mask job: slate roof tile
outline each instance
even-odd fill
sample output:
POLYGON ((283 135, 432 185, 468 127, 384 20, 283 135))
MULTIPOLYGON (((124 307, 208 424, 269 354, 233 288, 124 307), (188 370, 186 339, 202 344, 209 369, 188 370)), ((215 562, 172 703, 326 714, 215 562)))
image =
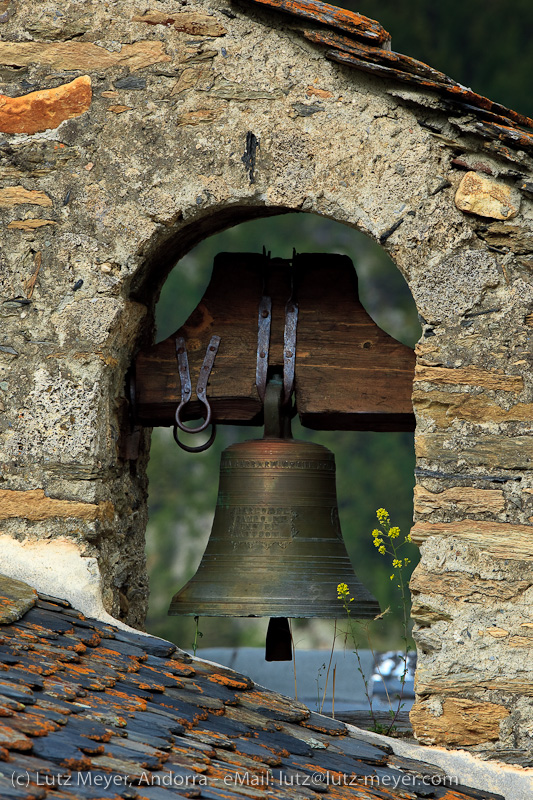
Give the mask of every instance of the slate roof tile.
POLYGON ((61 606, 64 609, 70 609, 71 605, 69 601, 55 597, 50 596, 41 592, 39 592, 38 596, 39 600, 61 606))
POLYGON ((321 49, 327 59, 387 81, 387 91, 409 104, 428 106, 423 97, 426 92, 436 96, 440 108, 446 112, 452 124, 468 115, 474 122, 465 133, 483 140, 485 149, 505 160, 520 164, 522 159, 515 157, 519 150, 532 154, 533 143, 533 119, 493 101, 459 84, 451 78, 416 59, 391 51, 391 36, 377 22, 362 15, 316 0, 252 0, 252 7, 262 6, 272 12, 291 15, 291 27, 321 49), (408 84, 410 98, 403 98, 401 92, 390 89, 396 84, 408 84), (422 99, 418 102, 414 96, 418 90, 422 99))
MULTIPOLYGON (((9 683, 4 679, 3 681, 0 677, 0 689, 1 697, 25 703, 26 704, 31 704, 35 701, 33 697, 33 692, 29 687, 15 683, 9 683)), ((5 673, 3 673, 6 679, 9 676, 5 673)))
POLYGON ((38 696, 35 700, 35 704, 39 707, 49 711, 51 714, 58 713, 62 714, 65 716, 76 712, 76 707, 71 704, 51 695, 48 694, 43 696, 38 696))
POLYGON ((323 716, 312 711, 306 718, 302 720, 302 725, 307 728, 316 731, 330 735, 336 736, 345 735, 347 730, 346 726, 343 722, 326 717, 323 716))
POLYGON ((141 634, 137 635, 130 633, 125 634, 119 630, 115 632, 115 642, 120 641, 129 645, 133 644, 137 644, 144 654, 164 658, 166 658, 176 651, 177 646, 167 641, 153 637, 148 643, 145 636, 141 634))
POLYGON ((298 701, 292 700, 269 690, 251 690, 243 694, 239 699, 239 705, 265 715, 266 717, 276 720, 287 722, 301 722, 310 718, 311 713, 307 707, 298 701))
POLYGON ((5 720, 5 724, 15 730, 33 737, 44 736, 54 731, 59 730, 60 726, 55 722, 38 714, 32 713, 34 706, 29 706, 30 711, 26 711, 22 713, 11 716, 5 720))
POLYGON ((128 734, 128 742, 134 742, 148 745, 158 750, 167 751, 172 750, 173 742, 171 738, 167 739, 153 735, 147 734, 146 731, 137 733, 130 731, 128 734))
MULTIPOLYGON (((17 622, 0 626, 0 715, 0 760, 0 797, 16 800, 92 800, 116 797, 167 800, 183 796, 215 800, 274 797, 278 800, 314 800, 323 794, 331 800, 417 798, 428 796, 422 777, 433 769, 417 761, 390 756, 390 747, 373 745, 359 739, 343 723, 318 715, 296 701, 255 686, 250 679, 222 667, 194 660, 169 643, 76 617, 77 612, 54 598, 41 596, 36 606, 17 622), (348 785, 347 779, 355 776, 358 780, 404 776, 410 785, 399 790, 377 786, 348 785), (7 781, 5 776, 27 775, 28 786, 7 781), (48 782, 38 786, 44 775, 48 782)), ((468 790, 450 792, 433 787, 435 797, 462 800, 476 796, 468 790)))
POLYGON ((2 681, 3 676, 9 675, 9 680, 18 684, 22 684, 31 688, 44 689, 44 679, 39 673, 28 670, 22 670, 15 667, 7 670, 0 670, 0 681, 2 681))
POLYGON ((189 677, 195 675, 196 671, 189 663, 182 663, 176 660, 167 660, 156 656, 148 655, 145 664, 147 666, 162 670, 165 674, 169 673, 178 676, 189 677))

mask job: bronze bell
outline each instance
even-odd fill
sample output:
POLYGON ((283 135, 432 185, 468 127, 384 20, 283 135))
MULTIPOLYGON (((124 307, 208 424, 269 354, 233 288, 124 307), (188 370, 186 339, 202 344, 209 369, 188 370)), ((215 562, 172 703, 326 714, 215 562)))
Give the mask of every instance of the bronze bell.
POLYGON ((337 584, 347 583, 354 598, 352 616, 359 618, 373 618, 380 611, 377 601, 356 577, 341 534, 335 484, 335 463, 333 453, 321 445, 294 440, 283 435, 282 428, 288 421, 276 422, 269 410, 269 386, 265 406, 265 435, 263 439, 233 444, 222 453, 218 497, 211 535, 196 574, 172 599, 168 614, 203 616, 249 616, 281 618, 342 618, 346 612, 337 597, 337 584))

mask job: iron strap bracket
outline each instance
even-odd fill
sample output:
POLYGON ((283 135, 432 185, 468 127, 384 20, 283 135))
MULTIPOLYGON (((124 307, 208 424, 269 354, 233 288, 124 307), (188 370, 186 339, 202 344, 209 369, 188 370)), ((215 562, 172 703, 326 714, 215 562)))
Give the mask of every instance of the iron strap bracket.
POLYGON ((286 305, 285 310, 284 344, 283 353, 284 364, 283 367, 283 405, 289 403, 294 387, 296 352, 296 339, 298 315, 298 305, 291 297, 286 305))
POLYGON ((199 452, 208 448, 214 440, 216 433, 215 425, 213 423, 211 436, 207 442, 196 447, 187 446, 178 439, 178 428, 187 433, 197 433, 206 429, 210 423, 212 414, 211 407, 207 399, 207 384, 219 347, 221 340, 220 336, 214 335, 210 340, 199 375, 196 387, 196 394, 198 399, 205 407, 206 412, 204 420, 201 424, 195 427, 189 427, 184 424, 181 418, 182 411, 192 397, 192 389, 185 337, 177 337, 175 342, 177 362, 181 385, 181 399, 175 414, 174 437, 180 447, 189 452, 199 452))
MULTIPOLYGON (((294 299, 292 291, 285 307, 285 316, 283 350, 283 390, 282 405, 289 404, 294 387, 296 354, 296 339, 299 305, 294 299)), ((267 385, 272 318, 272 298, 264 293, 259 303, 258 324, 257 358, 256 365, 256 385, 259 396, 263 404, 265 403, 265 395, 267 385)))
POLYGON ((269 354, 272 314, 272 301, 269 296, 263 295, 259 304, 258 325, 258 342, 257 349, 256 382, 257 390, 262 403, 264 403, 266 390, 269 354))

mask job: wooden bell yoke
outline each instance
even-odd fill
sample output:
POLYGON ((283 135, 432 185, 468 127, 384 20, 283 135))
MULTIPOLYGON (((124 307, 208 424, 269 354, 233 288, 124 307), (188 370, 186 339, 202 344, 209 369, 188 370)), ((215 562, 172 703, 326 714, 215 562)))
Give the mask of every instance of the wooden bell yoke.
POLYGON ((283 372, 286 402, 294 389, 295 406, 303 425, 313 429, 395 431, 414 430, 415 423, 411 399, 415 360, 413 351, 381 330, 364 310, 358 298, 356 273, 350 258, 341 255, 300 254, 287 261, 253 253, 221 253, 216 256, 211 280, 199 305, 175 334, 138 354, 134 366, 135 393, 134 422, 147 426, 175 426, 178 405, 182 422, 206 416, 208 407, 212 423, 261 425, 266 378, 274 371, 283 372))

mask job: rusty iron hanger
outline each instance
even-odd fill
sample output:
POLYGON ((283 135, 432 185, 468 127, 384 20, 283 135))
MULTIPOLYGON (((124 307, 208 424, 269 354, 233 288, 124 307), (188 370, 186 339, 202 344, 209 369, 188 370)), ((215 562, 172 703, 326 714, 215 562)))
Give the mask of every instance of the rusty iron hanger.
POLYGON ((202 452, 210 447, 216 437, 216 426, 212 422, 212 431, 210 437, 204 444, 196 446, 187 445, 179 439, 178 428, 184 432, 192 434, 201 432, 207 428, 211 422, 212 413, 210 404, 207 399, 207 384, 221 340, 219 336, 215 335, 210 340, 197 382, 196 389, 197 398, 205 407, 206 412, 204 420, 199 426, 189 427, 184 424, 181 418, 182 411, 191 399, 192 390, 185 337, 177 337, 175 343, 181 387, 181 400, 176 410, 173 433, 175 441, 180 447, 188 452, 202 452))

